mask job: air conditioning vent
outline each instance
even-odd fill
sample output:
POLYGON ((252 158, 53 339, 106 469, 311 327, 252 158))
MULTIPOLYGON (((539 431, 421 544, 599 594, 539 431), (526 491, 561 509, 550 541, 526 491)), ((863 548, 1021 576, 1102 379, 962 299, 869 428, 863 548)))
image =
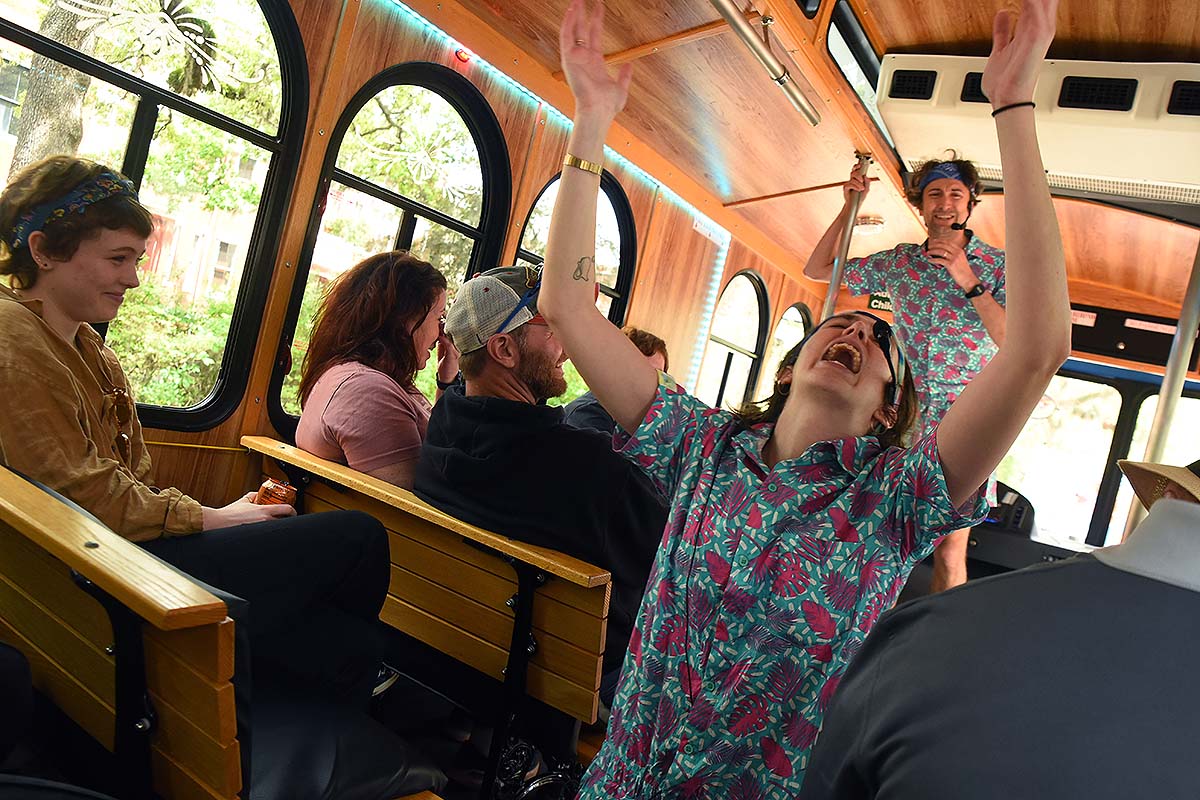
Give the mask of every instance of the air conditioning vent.
POLYGON ((1174 82, 1167 109, 1167 114, 1181 115, 1200 116, 1200 81, 1180 81, 1174 82))
POLYGON ((1079 76, 1068 76, 1063 79, 1058 100, 1058 107, 1114 111, 1128 111, 1132 108, 1137 91, 1138 83, 1136 79, 1120 78, 1106 78, 1079 76))
POLYGON ((988 99, 984 94, 981 87, 982 72, 968 72, 964 80, 960 97, 960 101, 972 103, 989 103, 988 99))
MULTIPOLYGON (((1046 60, 1033 96, 1042 158, 1052 187, 1134 199, 1188 205, 1189 220, 1200 198, 1200 63, 1147 63, 1046 60)), ((978 89, 985 57, 906 54, 884 55, 879 80, 878 108, 903 163, 910 169, 930 158, 940 158, 948 148, 975 162, 986 178, 1001 178, 996 126, 978 89), (930 100, 896 99, 886 92, 897 85, 901 74, 926 76, 937 73, 930 100)))
POLYGON ((893 73, 888 95, 889 98, 903 99, 927 100, 932 98, 938 72, 930 70, 898 70, 893 73))

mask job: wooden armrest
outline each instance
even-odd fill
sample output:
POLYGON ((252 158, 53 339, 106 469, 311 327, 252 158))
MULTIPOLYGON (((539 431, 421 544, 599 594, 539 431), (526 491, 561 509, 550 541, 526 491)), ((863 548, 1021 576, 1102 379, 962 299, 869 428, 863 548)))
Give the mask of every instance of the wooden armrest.
POLYGON ((423 501, 412 493, 385 481, 318 457, 298 448, 268 437, 242 436, 241 444, 251 450, 300 468, 312 474, 359 492, 401 510, 450 530, 466 538, 539 568, 571 583, 590 588, 611 582, 611 572, 551 549, 527 544, 473 526, 447 514, 423 501))
POLYGON ((38 546, 83 575, 156 628, 173 630, 220 622, 226 618, 227 610, 224 602, 134 544, 66 505, 8 469, 0 467, 0 521, 10 526, 38 546))

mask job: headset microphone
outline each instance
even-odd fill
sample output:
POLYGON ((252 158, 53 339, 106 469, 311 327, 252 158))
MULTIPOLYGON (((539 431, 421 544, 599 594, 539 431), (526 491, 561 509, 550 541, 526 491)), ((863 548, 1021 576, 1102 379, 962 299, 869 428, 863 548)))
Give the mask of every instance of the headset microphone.
POLYGON ((969 221, 975 203, 973 199, 968 208, 968 213, 965 219, 961 223, 957 222, 953 223, 950 226, 952 230, 959 231, 965 230, 969 221))

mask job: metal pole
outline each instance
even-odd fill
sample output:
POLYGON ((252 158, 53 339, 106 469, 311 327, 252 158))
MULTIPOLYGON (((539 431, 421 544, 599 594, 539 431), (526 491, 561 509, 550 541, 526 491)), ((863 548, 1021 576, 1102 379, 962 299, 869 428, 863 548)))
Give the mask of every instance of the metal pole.
MULTIPOLYGON (((854 226, 862 199, 862 192, 851 192, 849 203, 842 221, 843 227, 824 304, 818 321, 823 321, 834 313, 841 284, 854 226)), ((865 166, 870 164, 871 154, 856 153, 857 161, 856 168, 863 167, 865 176, 865 166)))
POLYGON ((764 67, 794 106, 802 113, 811 125, 816 126, 821 120, 820 114, 804 95, 793 81, 789 71, 771 51, 768 45, 759 37, 741 9, 731 0, 710 0, 711 3, 764 67))
MULTIPOLYGON (((1200 322, 1200 248, 1198 246, 1167 363, 1164 378, 1160 389, 1158 404, 1149 434, 1143 461, 1161 462, 1173 415, 1185 383, 1187 366, 1190 361, 1200 322)), ((1123 541, 1144 517, 1146 512, 1140 501, 1135 497, 1132 501, 1123 536, 1123 541)))

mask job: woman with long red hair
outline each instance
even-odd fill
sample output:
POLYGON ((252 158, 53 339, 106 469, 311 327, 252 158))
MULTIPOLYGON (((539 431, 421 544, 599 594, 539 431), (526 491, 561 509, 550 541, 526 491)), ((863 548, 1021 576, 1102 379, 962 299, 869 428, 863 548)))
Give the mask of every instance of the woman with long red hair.
POLYGON ((314 454, 409 489, 432 407, 415 385, 416 374, 424 368, 435 344, 439 351, 438 383, 451 383, 458 373, 458 354, 443 333, 441 324, 447 301, 447 281, 437 269, 403 250, 371 255, 335 280, 320 306, 302 369, 300 389, 302 412, 296 435, 297 446, 314 454))

